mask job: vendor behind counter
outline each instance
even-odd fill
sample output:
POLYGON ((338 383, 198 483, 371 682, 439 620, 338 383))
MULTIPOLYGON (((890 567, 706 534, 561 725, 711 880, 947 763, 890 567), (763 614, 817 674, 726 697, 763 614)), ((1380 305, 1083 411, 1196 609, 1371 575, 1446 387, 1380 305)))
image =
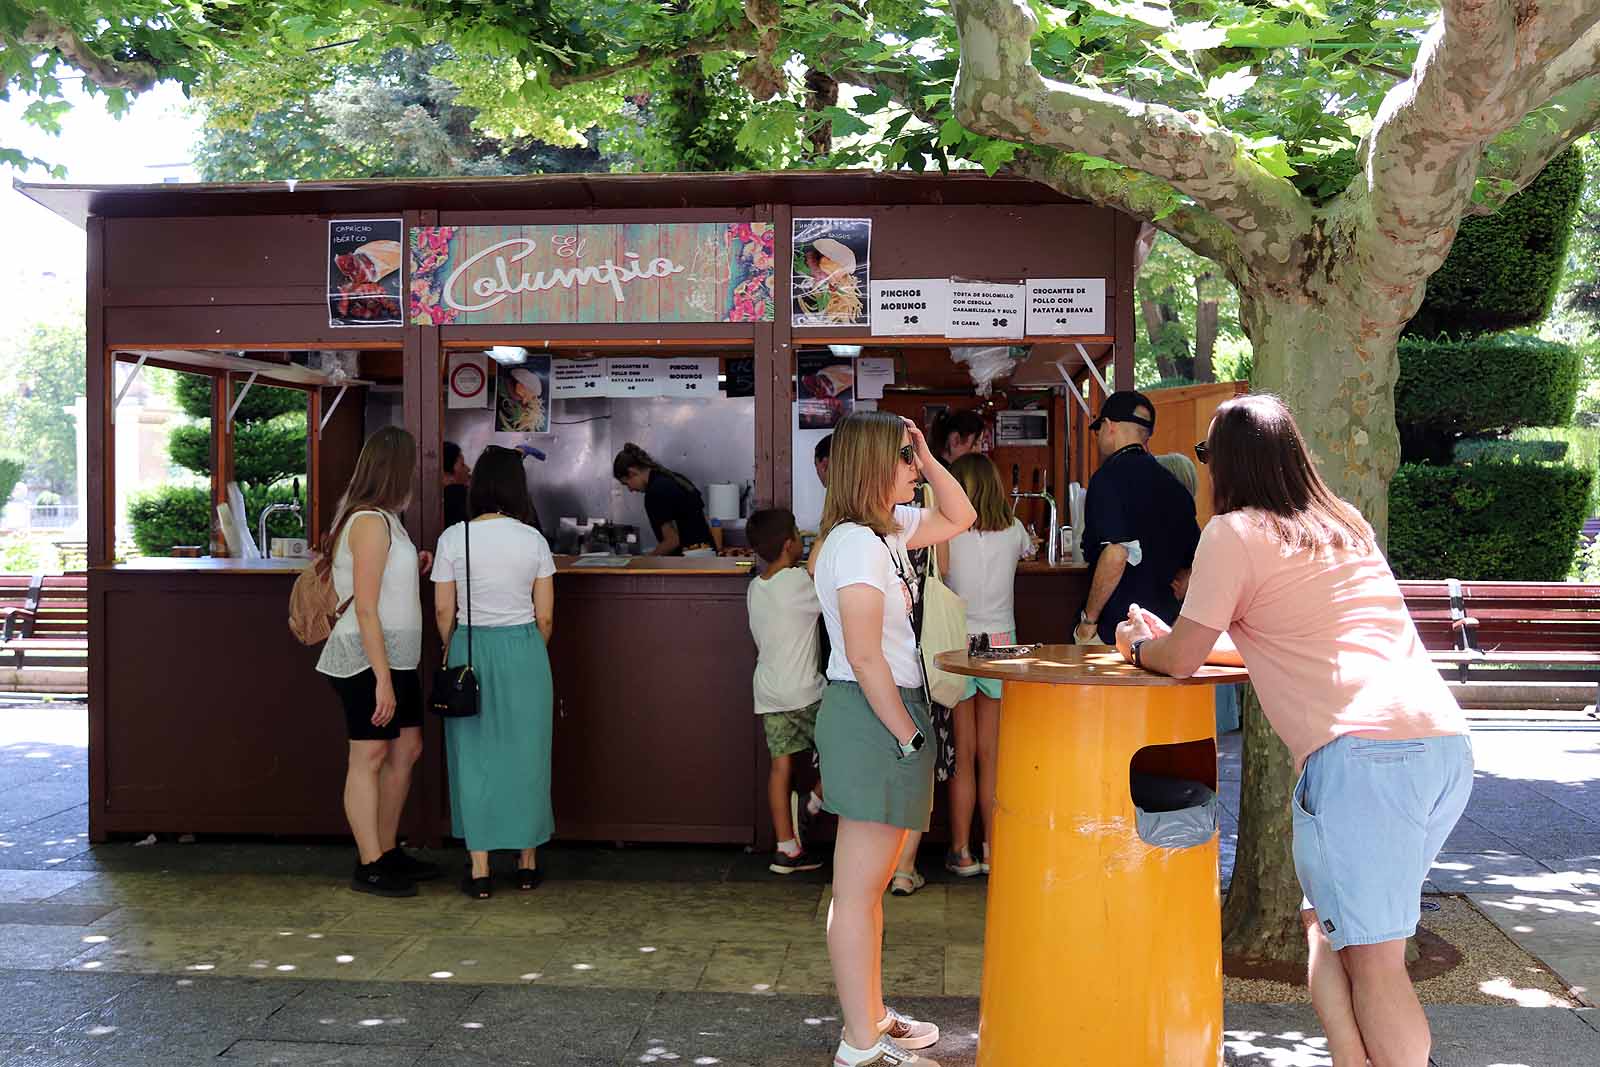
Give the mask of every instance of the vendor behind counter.
POLYGON ((636 444, 629 442, 616 455, 613 465, 613 476, 630 490, 644 494, 646 513, 658 545, 647 554, 665 556, 714 554, 717 550, 706 515, 703 497, 693 483, 684 476, 661 465, 636 444))

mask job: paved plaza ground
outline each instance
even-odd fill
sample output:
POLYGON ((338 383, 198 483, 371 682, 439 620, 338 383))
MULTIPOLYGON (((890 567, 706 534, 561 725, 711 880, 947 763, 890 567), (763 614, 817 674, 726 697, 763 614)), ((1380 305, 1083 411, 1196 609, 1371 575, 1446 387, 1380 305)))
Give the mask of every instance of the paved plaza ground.
MULTIPOLYGON (((83 708, 81 704, 0 703, 0 1066, 67 1064, 619 1065, 623 1064, 824 1065, 839 1029, 823 941, 826 877, 767 875, 763 858, 728 849, 556 847, 542 853, 549 880, 525 896, 503 882, 492 902, 471 902, 445 883, 428 886, 420 898, 390 902, 348 891, 349 849, 325 844, 224 842, 87 845, 83 708)), ((1600 980, 1600 725, 1583 715, 1475 713, 1478 780, 1471 807, 1432 875, 1444 909, 1425 919, 1467 956, 1459 969, 1425 987, 1440 1067, 1600 1065, 1600 1019, 1585 1004, 1600 980)), ((946 1067, 974 1064, 985 885, 940 877, 913 898, 886 903, 886 983, 899 1007, 938 1020, 947 1036, 931 1053, 946 1067)), ((1329 1063, 1302 991, 1286 989, 1274 1004, 1230 981, 1226 1026, 1229 1063, 1258 1067, 1312 1067, 1329 1063)), ((1237 807, 1237 734, 1224 747, 1224 866, 1230 865, 1237 807)), ((1079 1063, 1065 1047, 1059 1063, 1079 1063)))

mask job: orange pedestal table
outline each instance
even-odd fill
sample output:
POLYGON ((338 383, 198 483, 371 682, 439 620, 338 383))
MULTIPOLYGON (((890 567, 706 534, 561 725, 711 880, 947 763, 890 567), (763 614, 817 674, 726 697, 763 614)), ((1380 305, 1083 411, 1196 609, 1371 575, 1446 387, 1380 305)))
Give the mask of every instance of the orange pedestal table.
POLYGON ((953 673, 1000 679, 1004 687, 981 1000, 978 1067, 1011 1067, 1025 1063, 1115 1064, 1119 1067, 1210 1067, 1221 1062, 1222 1010, 1218 837, 1184 848, 1159 848, 1140 837, 1130 783, 1133 771, 1217 784, 1213 685, 1247 680, 1244 671, 1207 667, 1193 679, 1177 680, 1135 669, 1106 647, 1037 646, 1022 659, 976 660, 957 652, 939 656, 940 666, 953 673))

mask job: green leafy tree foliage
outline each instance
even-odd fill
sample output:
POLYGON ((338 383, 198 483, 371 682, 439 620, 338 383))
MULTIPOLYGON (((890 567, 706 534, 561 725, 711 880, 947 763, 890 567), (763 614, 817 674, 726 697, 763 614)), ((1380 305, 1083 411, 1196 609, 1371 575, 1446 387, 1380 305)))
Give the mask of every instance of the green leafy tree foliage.
POLYGON ((458 88, 432 71, 451 57, 447 48, 437 45, 417 51, 390 49, 371 61, 333 65, 323 87, 311 89, 265 110, 253 111, 254 101, 217 88, 201 96, 207 115, 194 162, 205 181, 228 181, 365 177, 475 176, 600 170, 604 163, 591 146, 552 146, 529 137, 494 138, 474 129, 475 110, 457 103, 458 88))
POLYGON ((0 452, 0 510, 8 502, 24 474, 25 462, 21 455, 9 452, 0 452))
POLYGON ((85 370, 83 313, 81 307, 67 307, 50 319, 22 329, 0 345, 0 444, 26 458, 26 477, 60 493, 74 494, 76 484, 76 435, 73 419, 68 413, 75 399, 84 395, 85 370))

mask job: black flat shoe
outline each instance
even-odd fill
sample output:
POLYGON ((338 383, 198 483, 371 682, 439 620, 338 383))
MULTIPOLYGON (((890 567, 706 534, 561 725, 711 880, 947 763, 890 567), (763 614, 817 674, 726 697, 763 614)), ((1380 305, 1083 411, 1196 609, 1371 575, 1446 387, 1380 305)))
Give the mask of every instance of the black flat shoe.
POLYGON ((488 877, 474 878, 469 874, 463 877, 460 888, 465 895, 478 900, 486 900, 491 898, 493 893, 492 879, 488 877))
POLYGON ((524 891, 531 891, 536 889, 541 885, 544 878, 542 870, 530 868, 519 868, 515 873, 514 879, 519 890, 524 891))
POLYGON ((421 860, 396 847, 383 855, 378 862, 392 873, 416 882, 434 879, 440 875, 440 869, 437 864, 421 860))

